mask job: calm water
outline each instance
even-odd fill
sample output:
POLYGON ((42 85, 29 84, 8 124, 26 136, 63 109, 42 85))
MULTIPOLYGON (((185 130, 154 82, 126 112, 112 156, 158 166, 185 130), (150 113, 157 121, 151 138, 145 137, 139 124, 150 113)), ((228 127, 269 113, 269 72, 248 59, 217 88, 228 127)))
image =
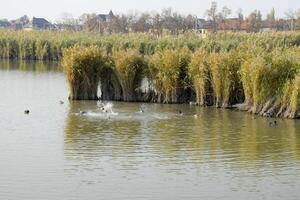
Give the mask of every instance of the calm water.
POLYGON ((269 127, 269 119, 254 117, 245 113, 209 108, 203 108, 186 105, 168 105, 125 103, 113 102, 113 114, 103 114, 95 102, 91 101, 68 103, 67 98, 67 90, 64 77, 57 64, 23 63, 0 61, 0 89, 1 93, 0 108, 0 199, 15 200, 53 199, 57 200, 108 199, 159 199, 163 200, 202 199, 226 199, 230 200, 251 199, 300 199, 300 121, 279 120, 277 128, 269 127), (24 115, 24 109, 30 109, 30 115, 24 115), (183 110, 184 116, 177 115, 178 110, 183 110), (86 115, 79 115, 81 110, 87 111, 86 115), (145 109, 144 113, 138 112, 141 106, 145 109), (66 104, 60 105, 59 100, 63 100, 66 104), (199 118, 193 117, 197 113, 199 118))

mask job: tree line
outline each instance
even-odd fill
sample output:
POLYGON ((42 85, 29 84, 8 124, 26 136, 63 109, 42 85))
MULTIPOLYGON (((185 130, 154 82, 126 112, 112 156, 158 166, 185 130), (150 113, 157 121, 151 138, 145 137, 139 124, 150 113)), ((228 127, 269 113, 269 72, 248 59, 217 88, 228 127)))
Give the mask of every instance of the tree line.
POLYGON ((196 29, 210 29, 211 31, 228 30, 237 31, 258 32, 263 28, 267 28, 279 31, 300 30, 300 9, 296 10, 289 10, 286 14, 285 20, 276 18, 276 13, 274 8, 267 14, 265 18, 264 18, 259 10, 254 10, 247 16, 244 15, 242 9, 238 9, 235 13, 229 8, 225 6, 219 9, 217 2, 212 2, 210 8, 206 10, 205 15, 206 19, 200 19, 196 16, 191 14, 183 15, 175 11, 170 8, 164 9, 159 13, 149 13, 145 12, 128 14, 108 15, 108 19, 104 20, 95 13, 82 15, 78 18, 72 18, 69 14, 62 17, 61 23, 71 25, 69 28, 72 29, 80 27, 80 30, 94 32, 104 34, 138 32, 150 32, 158 34, 161 34, 165 31, 173 34, 177 34, 196 29))

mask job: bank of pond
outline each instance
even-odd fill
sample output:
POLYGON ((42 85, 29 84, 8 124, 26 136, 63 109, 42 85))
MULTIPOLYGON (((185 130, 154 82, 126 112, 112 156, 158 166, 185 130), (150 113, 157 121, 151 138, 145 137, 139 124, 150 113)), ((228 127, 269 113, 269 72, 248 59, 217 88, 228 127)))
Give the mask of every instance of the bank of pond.
POLYGON ((109 100, 135 102, 135 101, 165 103, 191 103, 202 106, 214 106, 222 108, 233 108, 268 117, 300 118, 300 33, 259 33, 255 34, 239 33, 221 33, 204 35, 193 32, 181 34, 176 36, 167 35, 157 36, 149 34, 139 34, 100 36, 88 33, 31 32, 15 32, 9 35, 7 31, 0 30, 0 58, 22 59, 61 60, 68 83, 70 100, 109 100))

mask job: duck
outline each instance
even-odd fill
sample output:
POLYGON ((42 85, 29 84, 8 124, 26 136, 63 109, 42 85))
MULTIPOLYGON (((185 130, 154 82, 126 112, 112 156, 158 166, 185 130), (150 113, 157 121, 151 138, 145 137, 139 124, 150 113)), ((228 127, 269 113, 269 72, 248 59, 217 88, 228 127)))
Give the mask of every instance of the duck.
POLYGON ((269 121, 269 126, 274 127, 278 126, 277 125, 277 121, 275 120, 270 122, 269 121))
POLYGON ((180 116, 183 116, 183 113, 180 109, 179 112, 178 112, 180 116))
POLYGON ((31 112, 29 110, 25 110, 24 113, 25 114, 29 114, 31 112))
POLYGON ((80 111, 80 115, 83 115, 87 113, 84 111, 80 111))
POLYGON ((60 104, 64 104, 64 103, 61 99, 59 102, 60 104))
POLYGON ((103 107, 101 108, 102 112, 107 113, 108 111, 103 107))
POLYGON ((195 102, 191 102, 193 101, 189 102, 189 105, 197 105, 197 103, 195 102))

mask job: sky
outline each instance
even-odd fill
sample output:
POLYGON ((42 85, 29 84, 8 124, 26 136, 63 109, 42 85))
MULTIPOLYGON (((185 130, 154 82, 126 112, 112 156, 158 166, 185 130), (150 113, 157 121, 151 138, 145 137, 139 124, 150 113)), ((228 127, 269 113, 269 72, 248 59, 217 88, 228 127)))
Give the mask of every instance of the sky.
MULTIPOLYGON (((191 14, 196 15, 200 18, 204 17, 205 10, 210 6, 212 0, 122 0, 47 0, 0 0, 0 19, 6 18, 7 19, 14 19, 26 14, 30 17, 43 17, 51 21, 54 21, 62 17, 64 13, 70 13, 73 17, 77 17, 84 13, 108 13, 110 9, 115 13, 132 13, 136 11, 145 11, 149 12, 156 11, 160 11, 165 8, 170 8, 182 14, 191 14)), ((232 10, 232 17, 235 17, 237 8, 241 8, 246 16, 252 11, 256 9, 260 10, 264 17, 274 6, 276 13, 276 17, 285 17, 285 12, 291 9, 300 9, 300 0, 217 0, 218 6, 220 9, 225 5, 232 10)))

